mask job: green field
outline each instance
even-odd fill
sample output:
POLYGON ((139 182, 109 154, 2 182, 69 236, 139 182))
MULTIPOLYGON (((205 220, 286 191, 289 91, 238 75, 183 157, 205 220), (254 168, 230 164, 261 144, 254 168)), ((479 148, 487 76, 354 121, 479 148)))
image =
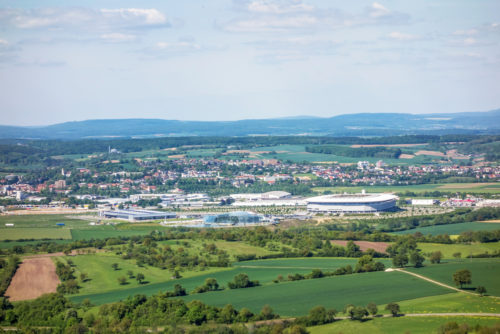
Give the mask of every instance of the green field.
POLYGON ((389 302, 447 293, 449 290, 403 273, 395 272, 375 272, 366 273, 281 283, 252 288, 231 290, 186 296, 185 301, 200 300, 205 303, 217 306, 223 306, 231 303, 237 310, 245 306, 254 312, 258 312, 264 305, 269 304, 275 312, 283 316, 297 316, 306 314, 313 307, 319 305, 340 310, 347 304, 364 305, 372 301, 378 304, 385 304, 389 302))
POLYGON ((407 191, 417 193, 421 193, 433 191, 449 192, 453 193, 457 192, 478 193, 500 193, 500 185, 496 184, 480 183, 442 183, 440 184, 426 184, 418 185, 396 186, 368 186, 346 187, 319 187, 313 188, 313 191, 319 192, 321 193, 328 190, 335 193, 341 193, 345 192, 354 193, 359 192, 364 189, 368 192, 378 193, 379 192, 388 192, 403 193, 407 191))
MULTIPOLYGON (((402 301, 398 301, 399 304, 403 313, 500 313, 500 299, 497 298, 483 297, 457 292, 452 292, 452 293, 441 295, 425 297, 402 301)), ((383 310, 383 307, 379 307, 379 312, 382 313, 389 313, 383 310)))
POLYGON ((5 228, 5 224, 14 224, 16 228, 21 227, 25 228, 29 227, 46 228, 61 228, 56 226, 57 223, 64 223, 66 227, 74 228, 75 227, 84 227, 88 226, 89 221, 79 218, 82 217, 90 217, 94 216, 97 221, 98 217, 96 215, 88 214, 84 215, 82 214, 78 215, 50 214, 28 214, 24 215, 10 215, 0 216, 0 233, 5 228))
POLYGON ((491 243, 484 243, 462 244, 448 244, 426 243, 418 243, 418 248, 420 248, 424 254, 427 253, 431 253, 435 251, 439 251, 443 254, 443 258, 448 259, 454 259, 453 254, 459 252, 461 253, 461 257, 465 258, 470 255, 480 254, 488 252, 488 253, 492 253, 500 250, 500 242, 493 242, 491 243))
MULTIPOLYGON (((173 273, 167 270, 149 266, 140 267, 136 265, 135 260, 124 260, 119 256, 109 253, 97 253, 99 254, 84 255, 65 257, 63 259, 71 259, 76 267, 75 275, 78 279, 81 273, 86 273, 88 276, 88 280, 80 284, 81 288, 78 293, 82 295, 98 293, 115 290, 121 290, 139 287, 152 283, 170 281, 173 273), (128 278, 127 273, 128 270, 133 271, 134 275, 139 272, 143 274, 147 283, 141 285, 133 278, 128 278), (127 277, 127 284, 121 286, 118 282, 118 278, 123 276, 127 277), (119 270, 115 270, 110 266, 114 263, 119 263, 119 270)), ((182 272, 182 277, 190 277, 198 275, 205 275, 212 272, 225 270, 220 268, 210 268, 203 271, 195 270, 182 272)))
POLYGON ((334 333, 353 334, 399 334, 403 333, 424 334, 437 333, 440 326, 448 322, 456 322, 459 324, 467 323, 472 327, 478 324, 491 327, 496 324, 500 323, 500 319, 491 317, 412 317, 401 317, 391 318, 378 318, 364 322, 345 320, 338 321, 331 324, 307 328, 311 334, 330 334, 334 333))
POLYGON ((58 228, 10 228, 0 229, 0 241, 10 240, 31 239, 39 240, 44 239, 71 239, 71 230, 67 228, 63 228, 58 228))
POLYGON ((472 283, 469 288, 474 288, 478 286, 484 286, 490 295, 500 296, 500 259, 496 258, 491 259, 474 259, 452 260, 447 260, 439 264, 427 264, 421 268, 407 268, 408 271, 411 271, 438 281, 455 287, 452 276, 457 270, 466 269, 470 270, 472 277, 472 283))
MULTIPOLYGON (((275 278, 279 275, 286 277, 290 274, 300 273, 301 274, 307 274, 316 268, 327 270, 331 270, 349 264, 354 266, 358 259, 318 258, 311 259, 307 258, 300 258, 298 259, 267 260, 247 261, 236 263, 230 268, 219 268, 220 271, 211 273, 201 272, 200 276, 192 277, 184 277, 180 279, 144 285, 138 287, 128 286, 120 291, 109 291, 101 290, 102 293, 92 293, 86 296, 91 299, 94 304, 101 304, 116 301, 124 299, 128 296, 143 293, 147 295, 151 295, 161 291, 172 290, 175 284, 180 284, 189 291, 203 284, 206 278, 212 277, 216 279, 221 286, 227 286, 227 282, 232 281, 235 275, 242 273, 247 273, 251 280, 259 280, 261 284, 265 284, 270 285, 275 278), (310 264, 306 263, 311 260, 310 264)), ((72 299, 81 301, 86 297, 70 297, 72 299)), ((112 271, 110 263, 107 270, 112 271)), ((119 260, 124 261, 118 258, 117 263, 122 264, 119 260)), ((116 278, 113 278, 112 283, 116 282, 116 278)))
POLYGON ((488 223, 470 222, 465 223, 449 224, 440 225, 436 225, 423 227, 418 227, 414 229, 407 230, 395 232, 391 233, 400 235, 407 234, 413 234, 419 232, 425 235, 429 234, 432 235, 448 234, 449 235, 457 235, 463 232, 470 231, 491 231, 500 229, 500 223, 488 223))

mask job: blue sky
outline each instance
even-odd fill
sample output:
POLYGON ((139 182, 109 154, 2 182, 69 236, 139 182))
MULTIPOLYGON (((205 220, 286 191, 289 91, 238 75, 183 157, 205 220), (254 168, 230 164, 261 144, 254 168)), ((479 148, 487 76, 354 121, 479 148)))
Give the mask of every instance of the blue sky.
POLYGON ((500 108, 500 0, 340 1, 287 0, 125 1, 109 0, 89 1, 0 1, 0 124, 37 125, 98 118, 153 118, 191 120, 228 120, 306 115, 328 117, 340 114, 364 112, 394 112, 415 113, 482 111, 500 108))

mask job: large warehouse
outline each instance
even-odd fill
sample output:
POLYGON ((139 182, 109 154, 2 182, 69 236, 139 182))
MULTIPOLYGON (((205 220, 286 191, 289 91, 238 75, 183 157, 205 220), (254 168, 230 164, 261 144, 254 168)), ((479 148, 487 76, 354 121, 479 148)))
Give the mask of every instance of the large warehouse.
POLYGON ((149 210, 132 210, 127 210, 100 211, 99 215, 106 218, 127 219, 125 220, 133 221, 154 220, 176 218, 177 215, 175 213, 165 212, 161 212, 149 210))
POLYGON ((360 194, 337 194, 314 197, 307 199, 307 211, 312 212, 339 213, 370 213, 382 211, 387 211, 393 209, 396 205, 397 196, 390 194, 368 194, 362 193, 360 194))

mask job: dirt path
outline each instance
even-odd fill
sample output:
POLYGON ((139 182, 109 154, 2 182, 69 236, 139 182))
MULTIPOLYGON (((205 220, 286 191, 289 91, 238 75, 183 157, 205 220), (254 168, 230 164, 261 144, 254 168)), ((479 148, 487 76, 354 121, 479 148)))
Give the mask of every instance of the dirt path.
POLYGON ((46 293, 56 292, 56 288, 60 282, 55 270, 55 265, 50 257, 26 258, 21 264, 15 274, 5 294, 12 301, 17 301, 34 299, 46 293))
POLYGON ((403 269, 394 269, 394 271, 396 271, 404 273, 409 274, 437 285, 450 289, 455 291, 469 294, 478 296, 478 294, 476 293, 471 292, 462 290, 443 283, 433 280, 429 278, 412 272, 406 271, 403 269))

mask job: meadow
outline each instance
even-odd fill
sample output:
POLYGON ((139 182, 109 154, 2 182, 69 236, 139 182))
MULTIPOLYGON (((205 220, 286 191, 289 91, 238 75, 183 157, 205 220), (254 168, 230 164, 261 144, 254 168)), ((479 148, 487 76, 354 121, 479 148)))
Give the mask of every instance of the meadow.
POLYGON ((313 307, 321 305, 327 308, 334 308, 341 311, 346 304, 365 305, 371 302, 378 304, 385 304, 391 302, 447 293, 448 290, 420 279, 398 272, 374 272, 289 282, 244 289, 227 290, 183 297, 186 301, 195 300, 200 300, 205 303, 217 306, 223 306, 230 303, 237 309, 245 307, 257 313, 264 305, 269 304, 275 312, 283 316, 297 316, 306 314, 313 307))
POLYGON ((397 186, 399 185, 391 186, 366 186, 344 187, 316 187, 311 189, 314 191, 320 193, 327 191, 331 191, 333 193, 341 193, 346 192, 353 193, 360 192, 364 189, 368 192, 374 193, 385 192, 392 192, 402 194, 407 191, 409 192, 420 193, 436 191, 453 193, 457 192, 478 193, 498 193, 500 190, 500 185, 488 183, 439 183, 435 184, 427 184, 413 185, 397 186))
POLYGON ((409 333, 411 328, 411 334, 423 334, 438 333, 440 326, 448 322, 456 322, 459 324, 467 324, 473 327, 478 324, 491 327, 499 323, 499 319, 491 317, 399 317, 391 318, 377 318, 363 322, 347 320, 338 321, 330 324, 308 328, 311 334, 329 334, 333 333, 356 334, 392 334, 409 333))
POLYGON ((402 235, 407 234, 413 234, 419 232, 425 235, 438 235, 443 234, 454 235, 458 235, 463 232, 470 231, 492 231, 500 229, 500 223, 488 223, 470 222, 465 223, 448 224, 428 226, 424 227, 418 227, 414 229, 407 230, 395 232, 392 232, 392 234, 402 235))
MULTIPOLYGON (((440 295, 417 298, 410 300, 399 301, 398 303, 403 313, 500 313, 500 299, 496 298, 482 297, 479 296, 456 292, 452 292, 452 293, 440 295)), ((388 311, 379 308, 379 312, 382 313, 388 314, 388 311)))
MULTIPOLYGON (((109 289, 115 290, 118 285, 116 277, 110 280, 111 284, 106 286, 102 285, 100 289, 94 293, 85 294, 85 296, 70 296, 72 300, 78 301, 88 298, 95 304, 99 304, 111 302, 126 298, 127 296, 142 293, 148 295, 154 294, 161 290, 164 291, 172 290, 175 284, 181 284, 188 292, 203 284, 206 278, 215 278, 221 286, 227 286, 227 282, 233 281, 234 276, 240 273, 246 273, 251 280, 259 280, 261 284, 266 285, 275 284, 271 282, 280 275, 286 278, 289 274, 299 273, 304 275, 309 273, 314 269, 334 270, 339 267, 349 264, 354 267, 358 259, 319 258, 319 259, 300 258, 298 259, 264 260, 239 262, 228 268, 214 268, 210 271, 201 272, 196 276, 185 275, 183 271, 179 272, 183 277, 176 280, 169 280, 172 273, 167 270, 162 271, 167 278, 163 282, 147 284, 140 286, 128 286, 118 291, 110 291, 109 289), (309 259, 314 262, 308 265, 309 259)), ((103 268, 99 275, 115 275, 111 267, 111 263, 103 268)), ((83 268, 92 267, 93 258, 90 257, 86 259, 91 263, 83 265, 83 268)), ((122 260, 117 256, 114 261, 122 265, 122 260)), ((132 262, 123 265, 128 267, 132 262)), ((76 267, 79 272, 80 270, 78 263, 76 267)), ((85 290, 83 290, 80 295, 84 294, 85 290)), ((127 271, 125 270, 122 275, 127 271)))
POLYGON ((466 269, 470 270, 472 278, 472 284, 464 287, 471 289, 474 289, 478 286, 485 286, 489 295, 500 296, 500 280, 498 279, 500 276, 500 259, 496 258, 492 258, 490 259, 474 259, 452 260, 446 260, 439 264, 427 264, 421 268, 406 268, 406 270, 422 275, 443 283, 453 286, 455 286, 452 276, 455 272, 462 269, 466 269))
POLYGON ((10 240, 31 239, 37 240, 46 239, 68 239, 66 240, 72 239, 71 230, 66 228, 57 228, 59 229, 51 228, 6 228, 0 230, 0 241, 10 240))
POLYGON ((482 254, 487 252, 492 253, 500 250, 500 242, 493 242, 489 243, 483 243, 461 244, 449 244, 427 243, 418 243, 418 248, 424 253, 431 253, 439 250, 442 254, 444 259, 452 259, 454 258, 453 254, 457 253, 461 253, 461 257, 465 258, 470 255, 482 254))

